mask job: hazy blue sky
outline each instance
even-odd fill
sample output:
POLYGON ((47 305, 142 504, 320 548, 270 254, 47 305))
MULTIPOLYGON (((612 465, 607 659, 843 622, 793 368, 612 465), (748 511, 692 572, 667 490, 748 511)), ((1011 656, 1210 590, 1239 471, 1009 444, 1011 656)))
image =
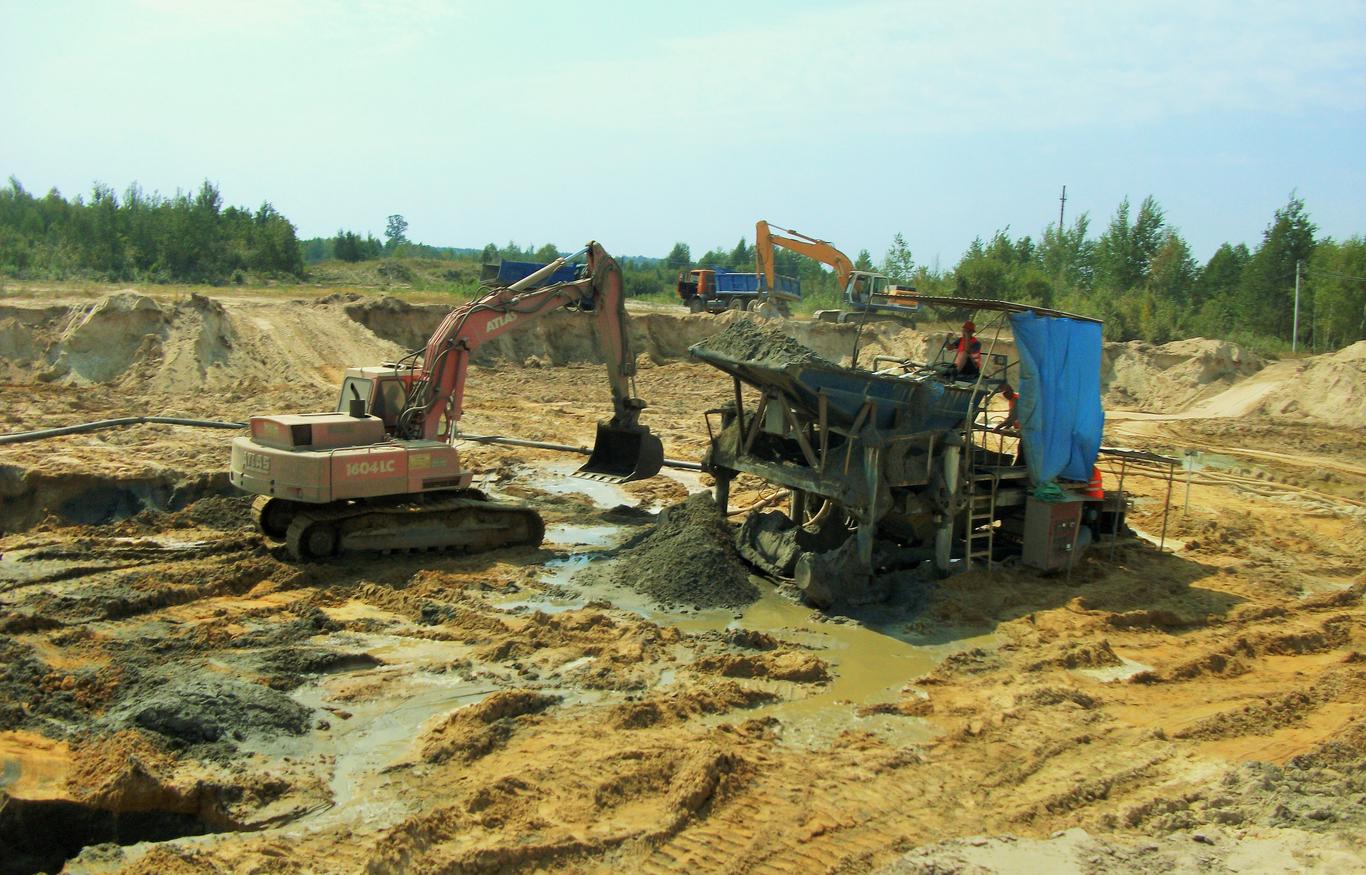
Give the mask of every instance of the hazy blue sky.
POLYGON ((1203 260, 1223 240, 1254 242, 1294 188, 1326 235, 1366 233, 1366 4, 1359 2, 853 2, 384 2, 23 2, 0 0, 0 170, 36 191, 88 192, 93 181, 171 193, 210 178, 230 204, 255 206, 268 198, 309 237, 347 228, 381 233, 389 212, 407 216, 412 239, 443 245, 549 241, 568 249, 593 236, 617 254, 663 254, 678 239, 701 251, 751 235, 759 217, 880 256, 896 231, 904 233, 918 261, 950 267, 973 238, 1001 227, 1035 235, 1057 217, 1059 188, 1068 184, 1068 218, 1087 210, 1098 233, 1122 197, 1154 194, 1203 260))

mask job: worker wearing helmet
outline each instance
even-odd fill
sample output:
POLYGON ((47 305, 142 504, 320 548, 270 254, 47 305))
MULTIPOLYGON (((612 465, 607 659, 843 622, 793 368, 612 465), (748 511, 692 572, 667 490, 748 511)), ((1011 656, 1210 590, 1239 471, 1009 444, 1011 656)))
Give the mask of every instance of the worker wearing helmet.
POLYGON ((981 366, 981 343, 975 336, 975 323, 969 320, 962 325, 962 335, 957 341, 955 347, 956 352, 954 362, 954 367, 959 377, 975 378, 980 374, 981 366))

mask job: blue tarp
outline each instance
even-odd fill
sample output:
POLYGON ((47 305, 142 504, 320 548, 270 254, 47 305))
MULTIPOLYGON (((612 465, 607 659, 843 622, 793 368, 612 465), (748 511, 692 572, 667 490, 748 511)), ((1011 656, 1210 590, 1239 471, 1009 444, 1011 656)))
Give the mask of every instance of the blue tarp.
POLYGON ((1060 479, 1089 481, 1101 442, 1104 419, 1100 388, 1101 356, 1101 324, 1059 317, 1047 317, 1028 312, 1009 314, 1018 351, 1021 373, 1017 409, 1026 464, 1034 484, 1045 484, 1060 479))

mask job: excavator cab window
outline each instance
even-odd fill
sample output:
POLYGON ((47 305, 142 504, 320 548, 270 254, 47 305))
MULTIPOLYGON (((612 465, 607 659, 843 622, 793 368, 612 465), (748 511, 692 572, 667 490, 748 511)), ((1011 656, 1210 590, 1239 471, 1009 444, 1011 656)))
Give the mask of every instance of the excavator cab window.
POLYGON ((850 282, 848 293, 849 300, 855 303, 863 303, 868 300, 869 282, 869 277, 862 275, 855 275, 850 282))
POLYGON ((370 407, 371 415, 381 418, 384 422, 387 430, 391 430, 395 427, 398 414, 403 410, 407 400, 405 388, 401 379, 382 379, 377 381, 378 385, 378 392, 374 398, 370 407))
POLYGON ((404 408, 406 401, 406 391, 402 379, 396 378, 374 380, 358 377, 347 377, 344 382, 337 412, 348 412, 351 400, 360 400, 366 402, 367 413, 383 420, 387 430, 392 430, 395 426, 397 416, 404 408))
POLYGON ((343 413, 348 412, 351 400, 365 401, 368 408, 372 389, 372 382, 367 379, 355 377, 348 377, 344 381, 336 412, 343 413))

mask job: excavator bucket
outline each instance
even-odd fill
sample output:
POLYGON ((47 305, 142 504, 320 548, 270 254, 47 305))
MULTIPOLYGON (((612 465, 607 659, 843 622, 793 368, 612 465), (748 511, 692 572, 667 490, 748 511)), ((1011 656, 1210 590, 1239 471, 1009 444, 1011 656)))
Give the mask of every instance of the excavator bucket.
POLYGON ((653 477, 662 468, 664 455, 661 441, 644 426, 616 427, 599 422, 593 450, 587 462, 574 473, 578 476, 612 482, 626 482, 653 477))

